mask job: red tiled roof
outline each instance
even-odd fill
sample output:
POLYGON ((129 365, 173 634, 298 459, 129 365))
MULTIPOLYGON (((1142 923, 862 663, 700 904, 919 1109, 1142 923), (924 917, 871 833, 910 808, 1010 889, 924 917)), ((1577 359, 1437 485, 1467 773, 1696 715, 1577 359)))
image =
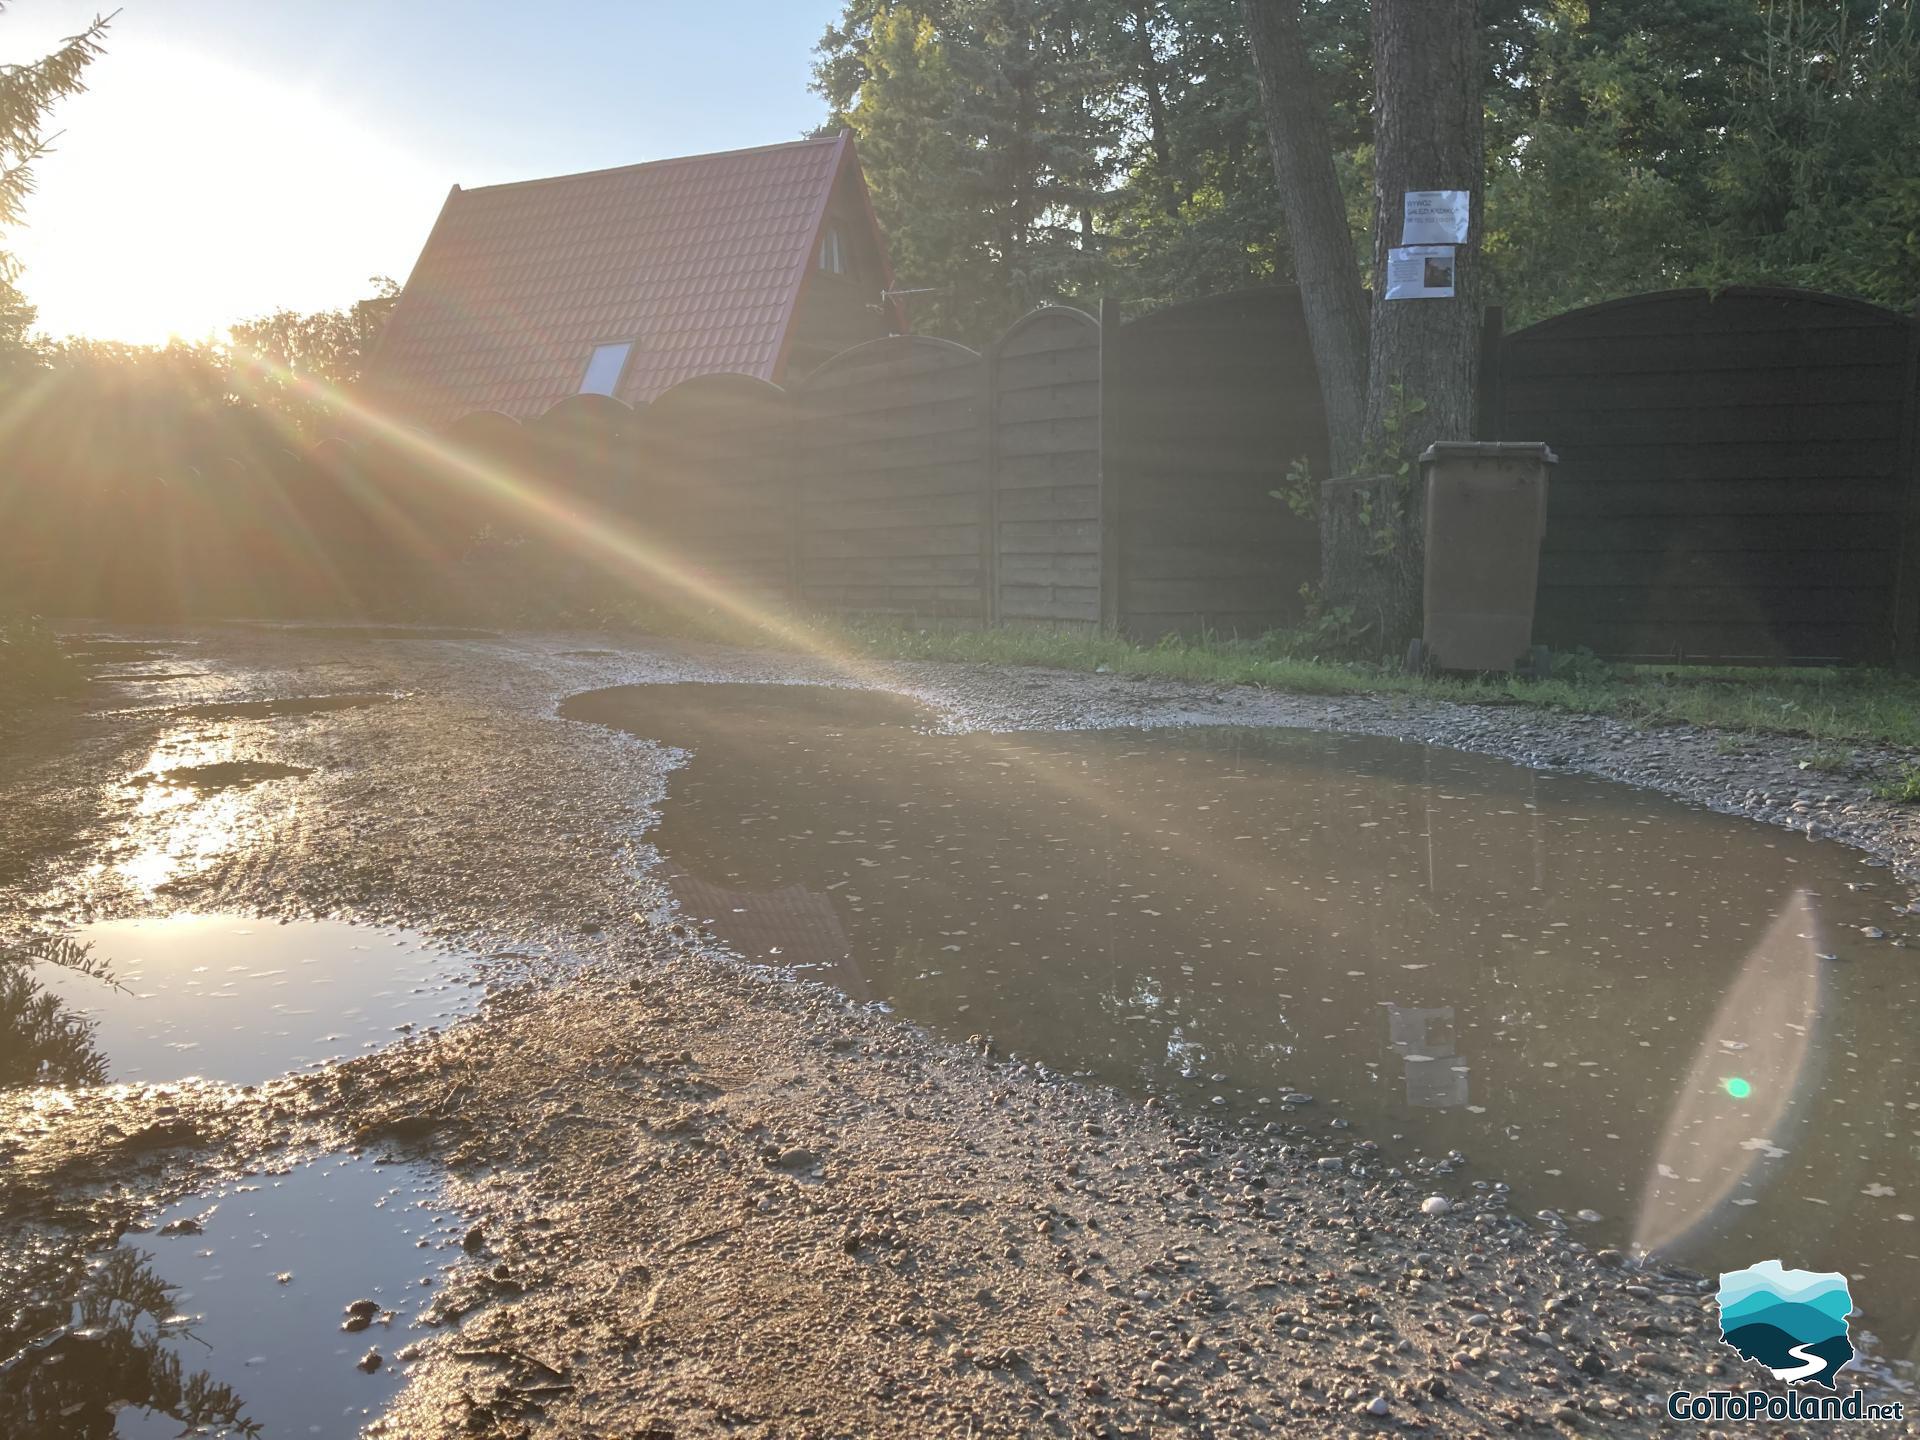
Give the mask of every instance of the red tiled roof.
POLYGON ((737 372, 777 381, 787 331, 834 183, 851 145, 841 136, 451 192, 371 360, 366 386, 373 402, 422 423, 443 424, 476 410, 496 410, 528 420, 577 391, 594 346, 631 340, 636 344, 615 396, 630 403, 653 398, 680 380, 707 373, 737 372))

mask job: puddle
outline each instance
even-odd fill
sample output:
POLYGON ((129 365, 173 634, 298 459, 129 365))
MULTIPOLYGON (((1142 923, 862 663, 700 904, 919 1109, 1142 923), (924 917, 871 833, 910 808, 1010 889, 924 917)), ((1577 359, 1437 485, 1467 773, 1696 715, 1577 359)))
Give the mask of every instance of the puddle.
POLYGON ((235 702, 213 702, 180 707, 170 712, 185 718, 212 720, 266 719, 303 716, 365 707, 389 702, 397 697, 389 694, 346 694, 235 702))
MULTIPOLYGON (((18 1055, 48 1048, 47 1030, 55 1037, 44 1078, 53 1083, 154 1082, 193 1077, 249 1085, 324 1060, 384 1046, 404 1029, 443 1023, 472 1008, 469 962, 429 947, 421 937, 332 921, 270 922, 215 914, 99 922, 73 931, 72 942, 86 951, 87 968, 45 961, 30 967, 27 976, 59 1010, 64 1025, 40 1024, 33 1045, 18 1044, 18 1055)), ((19 967, 0 967, 0 1032, 5 1032, 7 975, 19 967)))
POLYGON ((117 1249, 81 1260, 15 1255, 0 1261, 8 1292, 24 1302, 0 1321, 0 1432, 44 1440, 160 1440, 184 1434, 343 1437, 355 1435, 392 1400, 406 1377, 396 1353, 423 1333, 414 1324, 442 1271, 459 1262, 461 1223, 434 1207, 435 1183, 427 1168, 329 1156, 278 1175, 259 1175, 169 1207, 152 1217, 153 1230, 125 1237, 117 1249), (365 1330, 343 1332, 346 1307, 364 1299, 378 1308, 365 1330), (368 1370, 359 1364, 371 1349, 382 1359, 368 1370))
POLYGON ((1590 1244, 1654 1243, 1703 1271, 1769 1259, 1851 1273, 1867 1326, 1904 1354, 1920 1330, 1920 1300, 1907 1280, 1920 1242, 1920 1082, 1907 1058, 1920 1008, 1920 955, 1859 927, 1899 931, 1897 886, 1856 853, 1624 787, 1406 743, 1301 732, 1219 729, 935 736, 923 711, 898 698, 802 687, 632 686, 573 698, 562 712, 692 750, 651 836, 678 906, 747 958, 828 980, 954 1037, 989 1033, 1007 1051, 1239 1120, 1351 1125, 1397 1164, 1464 1151, 1475 1175, 1510 1180, 1526 1213, 1553 1208, 1590 1244))

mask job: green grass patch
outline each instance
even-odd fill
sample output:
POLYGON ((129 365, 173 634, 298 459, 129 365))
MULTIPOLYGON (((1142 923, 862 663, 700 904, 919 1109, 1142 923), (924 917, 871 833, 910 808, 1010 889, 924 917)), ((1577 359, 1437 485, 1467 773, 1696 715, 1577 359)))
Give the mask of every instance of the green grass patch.
POLYGON ((1808 769, 1839 773, 1856 767, 1848 746, 1879 744, 1920 750, 1920 678, 1867 668, 1769 668, 1612 664, 1585 653, 1557 656, 1551 678, 1420 676, 1406 674, 1396 665, 1324 654, 1325 630, 1278 631, 1253 639, 1210 636, 1148 645, 1087 630, 1013 625, 990 629, 784 615, 765 627, 715 613, 695 614, 653 609, 600 614, 599 624, 722 643, 834 653, 872 660, 936 661, 1046 667, 1166 679, 1205 685, 1251 685, 1306 695, 1406 695, 1482 705, 1526 705, 1551 711, 1612 716, 1649 728, 1690 723, 1727 732, 1716 744, 1720 754, 1739 754, 1747 736, 1789 736, 1810 742, 1800 757, 1808 769))
POLYGON ((1877 798, 1897 803, 1908 804, 1920 803, 1920 765, 1908 765, 1903 767, 1891 777, 1874 785, 1872 792, 1877 798))

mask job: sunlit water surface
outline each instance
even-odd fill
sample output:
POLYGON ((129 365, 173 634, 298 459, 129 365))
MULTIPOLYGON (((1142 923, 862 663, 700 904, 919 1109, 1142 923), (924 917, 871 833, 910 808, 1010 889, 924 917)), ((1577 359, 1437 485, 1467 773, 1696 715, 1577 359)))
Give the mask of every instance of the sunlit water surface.
POLYGON ((281 923, 219 914, 96 922, 73 931, 102 973, 87 974, 47 962, 33 967, 33 979, 92 1027, 90 1042, 104 1061, 105 1080, 161 1081, 193 1076, 241 1084, 255 1083, 313 1063, 389 1044, 400 1032, 453 1018, 473 1003, 469 962, 430 947, 419 936, 324 920, 281 923))
POLYGON ((1465 1151, 1473 1175, 1511 1180, 1521 1209, 1559 1211, 1589 1244, 1645 1244, 1706 1270, 1778 1256, 1793 1266, 1847 1271, 1867 1329, 1898 1357, 1920 1334, 1920 1292, 1908 1281, 1920 1252, 1920 1092, 1908 1056, 1920 992, 1920 951, 1901 948, 1900 889, 1856 852, 1619 786, 1414 744, 1315 733, 1227 728, 954 736, 929 733, 930 715, 894 697, 807 687, 633 686, 574 698, 562 711, 690 751, 652 835, 674 903, 744 956, 832 982, 951 1035, 991 1034, 1004 1049, 1240 1120, 1346 1121, 1397 1160, 1465 1151))
POLYGON ((78 1440, 110 1434, 120 1440, 161 1440, 184 1434, 343 1437, 354 1436, 385 1407, 404 1380, 408 1343, 425 1334, 415 1326, 442 1272, 460 1261, 461 1222, 434 1207, 431 1171, 330 1155, 278 1175, 257 1175, 171 1206, 152 1217, 152 1230, 127 1236, 117 1249, 90 1259, 71 1303, 71 1333, 21 1360, 0 1388, 0 1428, 41 1440, 78 1440), (365 1328, 343 1330, 348 1305, 373 1302, 365 1328))

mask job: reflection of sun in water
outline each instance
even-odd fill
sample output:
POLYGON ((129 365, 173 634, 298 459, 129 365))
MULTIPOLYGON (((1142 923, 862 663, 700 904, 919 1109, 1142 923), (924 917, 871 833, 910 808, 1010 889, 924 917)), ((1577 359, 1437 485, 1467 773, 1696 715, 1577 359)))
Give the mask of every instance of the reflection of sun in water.
POLYGON ((186 768, 216 764, 234 759, 232 740, 207 738, 191 732, 163 739, 131 779, 143 791, 134 808, 134 853, 111 866, 113 872, 134 886, 149 893, 237 847, 248 803, 246 788, 206 792, 162 777, 186 768))

